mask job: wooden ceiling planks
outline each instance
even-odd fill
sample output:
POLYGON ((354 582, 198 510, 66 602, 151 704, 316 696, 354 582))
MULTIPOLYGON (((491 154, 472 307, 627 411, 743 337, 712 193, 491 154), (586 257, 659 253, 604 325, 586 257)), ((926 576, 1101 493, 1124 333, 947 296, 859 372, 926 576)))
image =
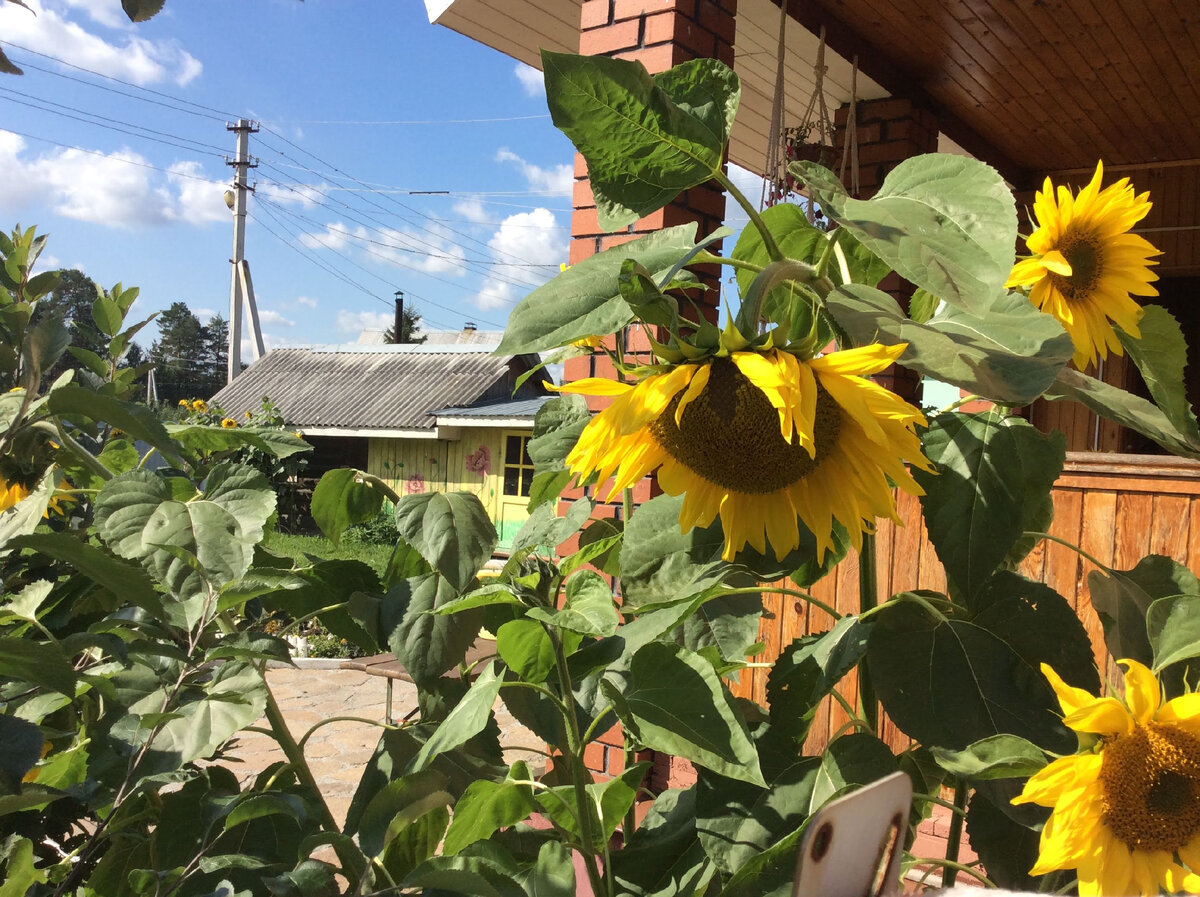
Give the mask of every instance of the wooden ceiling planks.
POLYGON ((877 47, 885 60, 875 69, 883 85, 898 95, 927 96, 946 120, 955 121, 979 135, 1019 167, 1036 171, 1086 167, 1099 156, 1118 164, 1200 158, 1200 14, 1188 0, 1049 0, 808 0, 795 15, 810 29, 820 20, 829 21, 846 54, 848 47, 877 47))

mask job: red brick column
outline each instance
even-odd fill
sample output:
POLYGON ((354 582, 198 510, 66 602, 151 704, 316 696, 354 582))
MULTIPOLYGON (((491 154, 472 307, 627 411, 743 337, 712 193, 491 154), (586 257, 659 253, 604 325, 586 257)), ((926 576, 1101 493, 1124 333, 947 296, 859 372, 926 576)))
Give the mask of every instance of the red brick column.
MULTIPOLYGON (((733 66, 736 0, 582 0, 579 52, 586 55, 602 55, 641 62, 652 75, 694 58, 715 58, 733 66)), ((668 206, 641 219, 616 234, 601 231, 584 160, 578 153, 575 158, 575 176, 569 264, 576 264, 592 254, 662 228, 698 222, 698 236, 706 236, 722 224, 725 213, 724 191, 712 182, 687 190, 668 206)), ((624 766, 623 735, 618 725, 589 747, 585 761, 599 780, 620 773, 624 766)), ((615 377, 612 365, 602 353, 568 360, 563 379, 571 381, 587 377, 615 377)), ((710 289, 693 296, 715 319, 719 301, 719 271, 704 272, 710 289)), ((630 328, 626 333, 627 352, 648 353, 650 346, 641 328, 630 328)), ((643 502, 659 491, 652 477, 634 486, 634 501, 643 502)), ((595 517, 621 516, 620 506, 602 505, 596 507, 595 517)), ((607 403, 591 396, 589 403, 595 411, 607 403)), ((578 497, 582 492, 572 489, 563 494, 565 501, 578 497)), ((665 757, 657 764, 670 763, 665 757)), ((666 781, 655 783, 664 788, 666 781)))
MULTIPOLYGON (((857 141, 859 198, 868 199, 876 193, 887 174, 906 158, 937 151, 939 131, 937 120, 931 112, 904 98, 887 98, 856 103, 856 137, 857 141)), ((919 389, 919 376, 903 367, 894 365, 874 378, 877 382, 913 402, 919 389)), ((880 289, 892 295, 906 310, 914 286, 892 272, 879 285, 880 289)), ((850 109, 847 104, 835 112, 836 146, 835 158, 840 162, 843 144, 846 138, 850 109)), ((848 190, 853 190, 853 179, 848 168, 843 181, 848 190)))

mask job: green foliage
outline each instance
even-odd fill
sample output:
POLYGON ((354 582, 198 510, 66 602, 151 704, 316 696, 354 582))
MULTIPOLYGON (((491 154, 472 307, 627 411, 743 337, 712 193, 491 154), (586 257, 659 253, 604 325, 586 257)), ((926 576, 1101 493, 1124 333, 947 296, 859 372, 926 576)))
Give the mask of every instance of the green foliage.
MULTIPOLYGON (((444 892, 506 897, 569 897, 579 869, 596 895, 784 895, 791 887, 797 847, 813 814, 828 800, 901 769, 914 780, 914 824, 949 784, 974 846, 997 884, 1050 891, 1070 884, 1029 877, 1045 812, 1009 804, 1029 775, 1079 746, 1042 668, 1093 694, 1101 687, 1089 638, 1073 609, 1054 589, 1014 572, 1048 527, 1065 443, 1002 411, 938 414, 920 434, 935 474, 917 473, 928 532, 946 573, 948 595, 926 590, 879 596, 870 534, 858 554, 858 612, 840 613, 807 591, 849 553, 850 535, 838 524, 822 561, 808 530, 782 559, 745 548, 726 561, 721 520, 680 532, 682 496, 660 495, 611 519, 597 515, 592 493, 563 497, 573 478, 566 459, 593 417, 579 395, 548 401, 535 421, 530 513, 502 570, 489 563, 499 540, 483 502, 469 492, 398 496, 376 477, 349 469, 324 475, 310 511, 331 542, 287 540, 272 530, 282 479, 306 449, 268 402, 246 421, 227 421, 190 388, 173 409, 174 420, 130 401, 136 371, 121 364, 140 325, 125 322, 137 291, 121 288, 50 300, 64 276, 29 273, 46 239, 19 229, 0 245, 0 477, 0 854, 6 893, 207 895, 444 892), (339 824, 272 695, 266 663, 289 659, 287 636, 308 631, 365 653, 391 649, 416 683, 418 712, 386 727, 339 824), (831 618, 766 659, 768 708, 732 695, 729 680, 757 660, 766 593, 822 610, 831 618), (496 713, 500 704, 546 744, 548 766, 503 762, 496 713), (639 824, 652 749, 692 761, 697 784, 660 793, 639 824), (248 777, 227 763, 245 729, 271 733, 286 761, 248 777), (832 698, 847 721, 816 755, 804 753, 810 726, 832 698), (882 739, 876 699, 913 746, 897 753, 882 739), (621 774, 600 779, 589 766, 598 750, 611 764, 624 749, 621 774), (360 529, 389 546, 369 563, 360 529), (607 736, 619 721, 624 745, 607 736)), ((782 349, 806 359, 828 345, 905 344, 904 365, 1007 406, 1069 397, 1187 457, 1200 457, 1200 433, 1180 384, 1186 343, 1168 314, 1148 310, 1140 339, 1120 335, 1152 395, 1143 399, 1069 369, 1072 343, 1058 323, 1006 289, 1017 225, 1012 197, 991 168, 963 157, 923 156, 898 166, 873 200, 852 200, 828 170, 796 165, 835 227, 815 229, 795 206, 756 213, 727 260, 689 225, 630 240, 575 265, 519 303, 499 353, 585 352, 571 343, 606 337, 616 369, 637 379, 730 351, 782 349), (723 331, 691 305, 699 265, 733 263, 742 302, 723 331), (920 287, 908 313, 875 286, 892 270, 920 287), (643 325, 652 355, 626 356, 623 329, 643 325)), ((740 88, 734 73, 707 59, 652 77, 634 63, 549 53, 544 58, 551 113, 585 156, 603 225, 620 228, 720 172, 740 88)), ((1170 696, 1181 693, 1200 665, 1200 580, 1176 561, 1151 556, 1127 571, 1099 568, 1088 580, 1110 651, 1154 667, 1170 696)), ((216 342, 180 302, 166 313, 157 358, 211 355, 216 342)), ((123 4, 134 21, 158 12, 158 1, 123 4)))

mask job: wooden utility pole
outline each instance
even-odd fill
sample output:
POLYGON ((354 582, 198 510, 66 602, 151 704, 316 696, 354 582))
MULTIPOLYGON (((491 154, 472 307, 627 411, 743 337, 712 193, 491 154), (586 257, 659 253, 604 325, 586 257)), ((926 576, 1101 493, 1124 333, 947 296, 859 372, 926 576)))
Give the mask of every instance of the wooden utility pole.
POLYGON ((241 372, 241 345, 243 304, 249 307, 252 328, 258 358, 264 354, 264 347, 248 263, 244 258, 247 205, 247 193, 254 189, 247 184, 247 170, 258 166, 249 157, 249 135, 259 130, 250 120, 239 119, 236 125, 226 125, 226 129, 237 133, 236 155, 234 160, 225 160, 234 170, 231 209, 234 215, 234 233, 230 298, 229 343, 227 366, 227 384, 241 372))

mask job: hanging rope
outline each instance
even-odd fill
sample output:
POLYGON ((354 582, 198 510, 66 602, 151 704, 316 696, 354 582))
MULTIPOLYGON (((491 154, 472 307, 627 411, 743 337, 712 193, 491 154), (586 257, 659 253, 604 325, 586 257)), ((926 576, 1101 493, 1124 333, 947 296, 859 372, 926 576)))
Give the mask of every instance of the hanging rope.
POLYGON ((759 207, 774 205, 782 199, 780 188, 786 177, 786 155, 784 151, 782 131, 785 105, 785 40, 789 0, 781 0, 777 48, 777 62, 775 86, 768 137, 763 181, 759 207))
POLYGON ((840 180, 845 184, 847 164, 849 163, 851 174, 851 182, 850 186, 851 194, 856 197, 860 195, 859 168, 857 130, 857 85, 858 57, 855 53, 852 63, 849 108, 843 144, 843 150, 839 175, 840 180))

